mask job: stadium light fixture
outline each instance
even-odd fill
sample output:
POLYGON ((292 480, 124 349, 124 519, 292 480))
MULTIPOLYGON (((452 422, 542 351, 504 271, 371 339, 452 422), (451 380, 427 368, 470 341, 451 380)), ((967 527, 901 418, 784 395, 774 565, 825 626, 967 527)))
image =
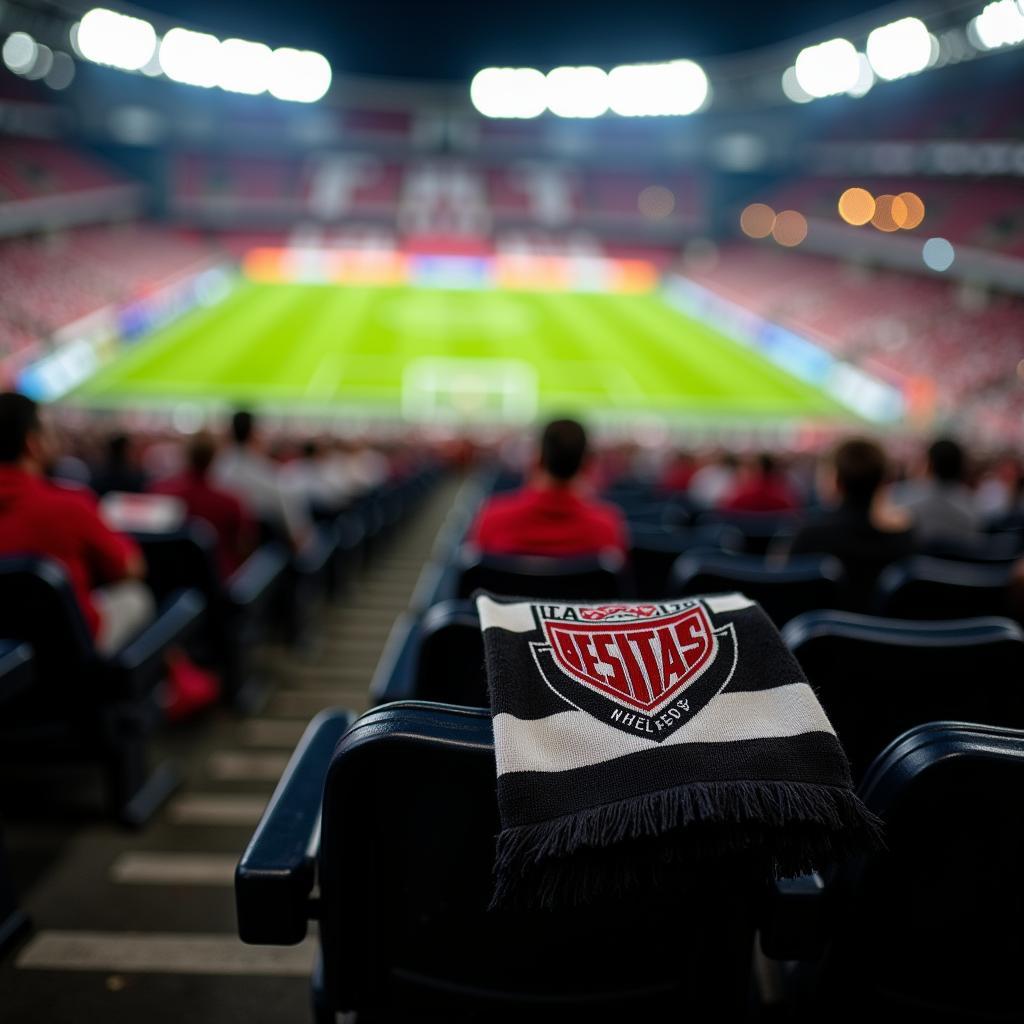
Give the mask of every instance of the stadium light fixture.
POLYGON ((150 61, 157 47, 157 37, 153 25, 143 19, 126 15, 104 8, 95 8, 85 14, 78 26, 75 42, 78 50, 84 58, 94 63, 129 71, 138 71, 150 61))
POLYGON ((543 113, 547 105, 545 76, 538 69, 528 68, 492 67, 479 71, 473 78, 470 88, 470 98, 477 111, 487 118, 533 119, 543 113))
POLYGON ((2 50, 2 58, 5 65, 11 72, 21 75, 28 73, 36 62, 39 47, 33 37, 25 32, 19 31, 10 34, 5 41, 2 50))
POLYGON ((802 50, 798 55, 794 66, 797 82, 806 93, 816 99, 847 92, 856 85, 860 76, 858 52, 850 41, 842 38, 836 38, 802 50))
POLYGON ((250 95, 257 95, 267 91, 270 80, 271 49, 264 44, 230 37, 219 44, 219 74, 217 84, 222 90, 250 95))
POLYGON ((1014 0, 997 0, 986 5, 982 11, 971 23, 973 34, 982 47, 989 50, 1024 42, 1024 9, 1014 0))
POLYGON ((866 55, 875 74, 882 79, 890 81, 919 73, 927 68, 932 61, 933 40, 925 24, 918 18, 906 17, 877 28, 867 36, 866 55))
POLYGON ((608 75, 608 99, 611 110, 622 116, 686 116, 699 110, 705 103, 709 94, 709 85, 706 73, 697 63, 689 60, 678 60, 666 63, 622 65, 613 68, 608 75))
POLYGON ((318 52, 282 47, 272 51, 270 66, 269 92, 278 99, 295 102, 313 103, 321 99, 329 90, 332 79, 332 70, 326 58, 318 52))
MULTIPOLYGON (((181 28, 173 28, 164 35, 159 48, 159 63, 164 74, 173 81, 198 87, 210 88, 218 84, 220 73, 219 64, 220 44, 215 36, 181 28)), ((81 46, 81 30, 78 37, 81 46)))
POLYGON ((562 66, 551 70, 546 76, 547 107, 557 116, 569 118, 594 118, 606 113, 609 108, 609 91, 608 74, 600 68, 592 66, 562 66))

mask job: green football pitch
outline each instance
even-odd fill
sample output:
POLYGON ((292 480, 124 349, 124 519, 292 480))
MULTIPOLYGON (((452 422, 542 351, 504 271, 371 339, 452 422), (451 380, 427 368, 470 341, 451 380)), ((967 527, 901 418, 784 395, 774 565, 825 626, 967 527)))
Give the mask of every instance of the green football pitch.
POLYGON ((542 410, 630 415, 656 413, 674 417, 776 420, 837 418, 849 415, 828 396, 770 364, 754 352, 670 307, 659 295, 454 290, 395 286, 363 286, 242 283, 218 305, 194 310, 129 349, 75 391, 72 399, 99 407, 183 402, 245 403, 288 410, 401 414, 413 419, 525 419, 542 410))

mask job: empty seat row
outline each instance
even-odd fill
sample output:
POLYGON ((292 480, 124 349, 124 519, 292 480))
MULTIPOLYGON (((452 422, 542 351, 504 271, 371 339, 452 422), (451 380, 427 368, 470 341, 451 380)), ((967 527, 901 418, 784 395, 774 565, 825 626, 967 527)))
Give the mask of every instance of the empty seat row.
POLYGON ((1024 895, 1019 867, 1024 851, 1024 732, 952 722, 926 723, 898 737, 873 761, 858 790, 862 799, 886 824, 887 848, 865 860, 846 863, 833 873, 768 884, 742 857, 681 879, 673 891, 615 904, 548 911, 489 911, 497 817, 493 739, 489 711, 430 703, 400 702, 372 710, 355 721, 342 710, 325 711, 310 724, 236 870, 239 935, 250 944, 294 944, 305 938, 308 920, 317 919, 319 951, 312 980, 315 1018, 326 1023, 340 1011, 389 1014, 412 1010, 444 1019, 561 1019, 583 1013, 590 1019, 677 1018, 744 1020, 754 997, 750 950, 759 931, 764 954, 783 963, 789 999, 812 1019, 859 1020, 867 1013, 928 1020, 1008 1021, 1020 1014, 1017 976, 1024 940, 1013 913, 1024 895))

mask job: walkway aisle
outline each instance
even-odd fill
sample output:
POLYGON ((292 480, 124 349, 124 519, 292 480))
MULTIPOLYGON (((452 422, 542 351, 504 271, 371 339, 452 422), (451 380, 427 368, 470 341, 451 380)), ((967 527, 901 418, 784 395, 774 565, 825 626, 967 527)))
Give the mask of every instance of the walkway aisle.
POLYGON ((322 612, 322 627, 306 655, 268 646, 264 663, 278 687, 261 716, 242 721, 225 713, 171 734, 166 743, 188 776, 185 786, 151 826, 138 833, 90 820, 70 835, 56 860, 39 876, 38 852, 61 830, 45 823, 13 820, 6 824, 15 869, 31 886, 22 901, 34 920, 36 932, 20 950, 0 963, 0 1019, 5 1024, 289 1024, 309 1021, 307 981, 313 957, 313 942, 290 948, 245 947, 235 936, 232 871, 305 723, 320 709, 333 704, 364 710, 369 681, 392 623, 405 607, 458 487, 455 481, 442 483, 413 519, 404 523, 339 604, 322 612))

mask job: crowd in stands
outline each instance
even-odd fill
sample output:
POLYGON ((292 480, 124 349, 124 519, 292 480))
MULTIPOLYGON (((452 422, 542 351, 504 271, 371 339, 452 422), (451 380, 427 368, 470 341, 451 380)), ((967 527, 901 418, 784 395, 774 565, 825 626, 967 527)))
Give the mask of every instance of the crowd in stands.
POLYGON ((968 414, 972 402, 988 407, 993 398, 1006 395, 1019 406, 1021 387, 1016 368, 1024 355, 1024 343, 1018 330, 1024 313, 1024 300, 1017 297, 959 292, 955 283, 886 270, 878 273, 829 258, 799 253, 784 254, 748 245, 726 246, 713 266, 688 268, 687 276, 723 297, 809 338, 881 377, 902 382, 925 379, 935 389, 939 414, 968 414))
POLYGON ((128 224, 74 229, 50 236, 33 236, 0 242, 0 358, 46 339, 56 331, 104 307, 129 302, 191 270, 197 270, 212 257, 210 248, 193 236, 150 225, 128 224))

